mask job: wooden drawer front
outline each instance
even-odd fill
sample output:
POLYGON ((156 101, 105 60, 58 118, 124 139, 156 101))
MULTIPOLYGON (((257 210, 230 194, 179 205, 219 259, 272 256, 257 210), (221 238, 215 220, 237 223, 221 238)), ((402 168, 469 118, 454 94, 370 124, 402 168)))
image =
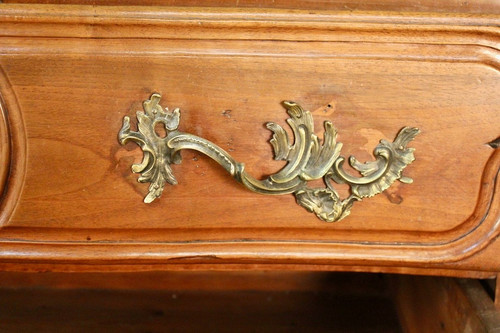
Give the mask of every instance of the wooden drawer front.
MULTIPOLYGON (((0 8, 4 28, 0 40, 1 85, 3 120, 0 134, 4 193, 0 253, 4 261, 145 264, 219 263, 224 264, 318 264, 411 267, 460 268, 478 271, 498 271, 500 261, 478 254, 498 235, 499 207, 497 178, 500 155, 493 142, 499 135, 500 77, 498 71, 498 28, 492 28, 498 17, 389 17, 378 14, 315 13, 271 11, 267 12, 226 10, 198 12, 193 10, 159 9, 153 12, 120 8, 58 7, 59 15, 43 6, 11 6, 0 8), (162 197, 149 204, 142 203, 149 185, 139 183, 129 167, 142 159, 142 151, 133 142, 121 147, 117 139, 124 115, 135 119, 135 114, 154 91, 162 94, 162 106, 181 109, 180 130, 211 140, 229 152, 250 174, 261 178, 282 168, 284 163, 274 161, 265 122, 274 121, 285 127, 287 114, 279 102, 292 99, 312 112, 317 133, 321 139, 325 119, 335 124, 345 157, 353 153, 361 162, 372 159, 372 151, 380 139, 392 141, 402 126, 417 126, 421 132, 411 143, 416 159, 403 173, 414 179, 413 184, 396 183, 382 194, 355 204, 350 216, 337 223, 326 223, 297 205, 292 195, 270 196, 254 194, 235 182, 217 163, 194 151, 182 151, 183 163, 172 166, 179 185, 166 187, 162 197)), ((346 189, 339 186, 340 195, 346 196, 346 189)))

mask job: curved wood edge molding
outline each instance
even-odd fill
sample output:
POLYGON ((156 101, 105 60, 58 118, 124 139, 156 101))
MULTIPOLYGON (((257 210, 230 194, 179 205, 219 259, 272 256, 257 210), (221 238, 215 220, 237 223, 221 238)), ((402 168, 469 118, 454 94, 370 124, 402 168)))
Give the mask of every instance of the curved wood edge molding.
POLYGON ((26 168, 26 157, 27 151, 25 127, 18 103, 15 95, 5 74, 0 67, 0 109, 1 113, 0 126, 0 155, 1 159, 0 164, 0 228, 6 225, 10 218, 16 206, 23 187, 26 168))
POLYGON ((10 134, 9 132, 7 111, 1 95, 0 96, 0 200, 3 199, 5 192, 6 188, 6 184, 9 173, 11 160, 10 134))
MULTIPOLYGON (((114 242, 104 241, 55 241, 47 242, 14 240, 1 242, 0 260, 11 269, 24 262, 31 261, 28 265, 50 263, 51 269, 62 270, 70 266, 74 270, 81 266, 92 267, 97 270, 105 270, 123 265, 124 269, 185 269, 203 268, 210 269, 220 266, 246 268, 260 265, 269 269, 276 269, 283 265, 292 265, 298 269, 314 265, 322 265, 320 269, 333 269, 342 265, 360 265, 357 269, 361 271, 369 271, 378 265, 377 270, 401 270, 405 272, 423 272, 428 269, 434 272, 437 266, 443 269, 456 269, 455 263, 467 259, 471 266, 459 266, 464 270, 481 271, 482 250, 491 245, 498 249, 498 244, 494 242, 499 233, 500 215, 500 201, 498 197, 500 186, 500 149, 494 149, 492 154, 485 167, 480 186, 479 201, 470 219, 478 222, 461 237, 444 242, 424 244, 414 243, 364 243, 356 242, 283 240, 279 241, 248 240, 167 242, 127 241, 114 242), (54 264, 62 264, 58 269, 54 264)), ((490 271, 496 267, 500 268, 497 263, 497 267, 487 266, 490 271)))
POLYGON ((216 161, 239 182, 252 191, 263 194, 276 195, 293 193, 298 204, 310 212, 314 212, 319 219, 328 222, 339 221, 348 216, 354 202, 379 194, 388 188, 397 180, 406 183, 412 183, 412 179, 402 175, 402 171, 415 160, 413 153, 414 149, 405 147, 419 132, 418 128, 404 127, 393 141, 382 140, 373 151, 376 161, 361 163, 353 155, 349 159, 350 166, 360 173, 361 177, 352 176, 343 169, 345 158, 339 155, 343 144, 336 141, 337 132, 330 121, 324 121, 325 132, 322 145, 314 132, 314 123, 311 113, 292 101, 282 102, 290 117, 287 122, 293 133, 294 139, 292 143, 284 129, 276 123, 268 122, 265 126, 274 133, 270 142, 273 147, 275 160, 283 160, 287 162, 284 168, 263 180, 259 180, 246 173, 244 164, 235 161, 226 151, 209 141, 200 137, 178 131, 180 120, 180 111, 177 107, 171 113, 166 107, 165 111, 159 104, 161 98, 160 94, 153 94, 150 99, 143 102, 144 112, 140 111, 136 113, 138 121, 138 131, 130 131, 130 118, 126 116, 118 136, 121 145, 131 141, 139 145, 144 153, 142 163, 132 165, 132 171, 141 175, 137 181, 150 183, 148 195, 143 199, 146 204, 160 197, 166 184, 176 185, 177 181, 169 164, 181 162, 180 150, 191 149, 203 153, 216 161), (350 195, 342 200, 331 183, 346 184, 350 187, 350 195), (307 186, 308 181, 323 179, 326 188, 311 188, 307 186), (157 124, 163 124, 168 132, 164 137, 158 135, 155 130, 157 124))

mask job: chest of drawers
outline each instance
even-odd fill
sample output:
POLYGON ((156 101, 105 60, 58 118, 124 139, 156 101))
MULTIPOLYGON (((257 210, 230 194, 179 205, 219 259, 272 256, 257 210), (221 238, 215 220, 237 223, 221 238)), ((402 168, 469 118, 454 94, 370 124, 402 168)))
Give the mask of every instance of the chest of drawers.
MULTIPOLYGON (((476 277, 490 277, 500 270, 498 232, 500 201, 498 197, 500 76, 499 71, 499 16, 479 14, 436 14, 321 10, 13 5, 0 6, 0 84, 2 119, 0 123, 1 189, 0 270, 94 271, 224 269, 299 269, 410 273, 476 277), (414 179, 412 184, 396 182, 379 195, 355 203, 349 216, 335 223, 324 222, 298 205, 293 195, 270 196, 253 193, 233 180, 217 163, 195 150, 182 150, 183 163, 170 165, 178 185, 166 185, 163 195, 147 205, 144 201, 150 184, 139 183, 129 167, 142 160, 143 152, 135 143, 119 144, 118 135, 127 115, 136 131, 136 112, 143 110, 142 101, 150 99, 153 93, 162 94, 161 106, 181 110, 179 129, 219 145, 234 159, 245 163, 245 171, 260 180, 281 170, 287 162, 273 160, 270 131, 264 125, 271 120, 289 132, 282 100, 293 100, 311 112, 318 138, 323 139, 323 122, 330 121, 337 130, 337 140, 343 143, 341 155, 353 154, 361 162, 374 160, 372 151, 382 138, 391 143, 403 126, 417 127, 421 132, 409 144, 416 159, 404 169, 404 176, 414 179)), ((348 186, 334 184, 341 198, 350 195, 348 186)))

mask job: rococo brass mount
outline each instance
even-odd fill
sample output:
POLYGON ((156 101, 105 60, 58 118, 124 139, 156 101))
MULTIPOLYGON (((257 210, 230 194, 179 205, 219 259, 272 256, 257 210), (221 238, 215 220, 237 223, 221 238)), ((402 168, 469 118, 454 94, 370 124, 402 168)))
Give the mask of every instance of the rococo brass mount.
POLYGON ((226 151, 209 141, 194 135, 178 131, 181 111, 177 108, 170 112, 159 105, 161 95, 153 94, 150 99, 143 102, 144 112, 140 111, 136 113, 138 131, 130 131, 130 118, 126 116, 118 136, 121 145, 131 140, 142 148, 144 154, 142 163, 132 165, 132 171, 141 174, 137 181, 150 183, 149 192, 143 201, 149 203, 161 196, 166 182, 173 185, 178 184, 169 164, 179 164, 181 160, 180 150, 185 149, 193 149, 205 154, 215 160, 223 167, 239 182, 252 191, 264 194, 294 194, 298 204, 310 212, 314 212, 321 220, 329 222, 339 221, 349 215, 353 203, 383 192, 397 180, 406 183, 411 183, 412 179, 402 175, 403 169, 414 161, 413 148, 406 148, 407 144, 420 132, 417 128, 404 127, 392 143, 382 139, 374 150, 375 161, 360 163, 353 155, 349 159, 349 165, 360 173, 360 177, 351 176, 343 168, 345 158, 339 155, 343 144, 336 141, 337 132, 330 121, 324 121, 325 132, 322 145, 314 132, 312 115, 296 103, 289 101, 282 102, 290 117, 287 121, 294 135, 294 142, 290 142, 287 132, 278 124, 270 122, 265 125, 274 133, 270 142, 273 147, 275 160, 284 160, 288 163, 278 172, 263 180, 259 180, 246 173, 243 163, 236 162, 226 151), (346 198, 341 200, 331 181, 340 184, 349 184, 351 194, 346 198), (311 188, 307 186, 308 181, 323 178, 326 188, 311 188), (162 122, 167 130, 167 135, 162 138, 155 133, 155 126, 162 122))

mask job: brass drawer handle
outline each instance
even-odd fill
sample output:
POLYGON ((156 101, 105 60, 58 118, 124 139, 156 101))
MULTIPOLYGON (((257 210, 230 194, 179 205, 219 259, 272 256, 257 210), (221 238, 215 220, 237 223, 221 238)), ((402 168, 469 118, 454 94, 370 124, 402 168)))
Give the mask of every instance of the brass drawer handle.
POLYGON ((275 160, 284 160, 288 163, 278 172, 263 180, 258 180, 245 172, 243 163, 236 162, 226 151, 206 139, 190 134, 178 131, 181 111, 177 108, 171 112, 159 106, 160 94, 153 94, 150 99, 143 102, 144 112, 137 111, 138 131, 130 131, 130 118, 125 116, 118 137, 122 145, 131 140, 142 148, 144 154, 142 163, 132 165, 132 171, 141 174, 137 181, 150 183, 149 192, 143 201, 149 203, 161 196, 166 183, 174 185, 178 183, 169 164, 181 162, 180 150, 185 149, 192 149, 205 154, 219 163, 239 182, 252 191, 264 194, 294 194, 298 204, 317 215, 321 220, 329 222, 339 221, 349 215, 353 203, 380 193, 388 188, 397 180, 406 183, 411 183, 412 179, 402 175, 403 169, 414 161, 413 149, 405 146, 419 133, 419 129, 412 127, 404 127, 392 143, 382 139, 374 150, 375 161, 360 163, 353 155, 349 159, 350 166, 361 173, 361 177, 354 177, 343 170, 345 158, 339 155, 343 144, 336 141, 337 132, 330 121, 324 121, 325 132, 322 145, 314 132, 312 115, 296 103, 290 101, 282 102, 290 117, 287 121, 294 135, 294 140, 292 144, 287 133, 280 125, 270 122, 265 125, 274 133, 270 141, 273 147, 275 160), (331 181, 341 184, 349 184, 351 194, 346 198, 341 200, 331 181), (307 181, 323 178, 326 188, 308 188, 307 181), (162 138, 155 133, 155 126, 162 122, 167 130, 167 135, 162 138))

